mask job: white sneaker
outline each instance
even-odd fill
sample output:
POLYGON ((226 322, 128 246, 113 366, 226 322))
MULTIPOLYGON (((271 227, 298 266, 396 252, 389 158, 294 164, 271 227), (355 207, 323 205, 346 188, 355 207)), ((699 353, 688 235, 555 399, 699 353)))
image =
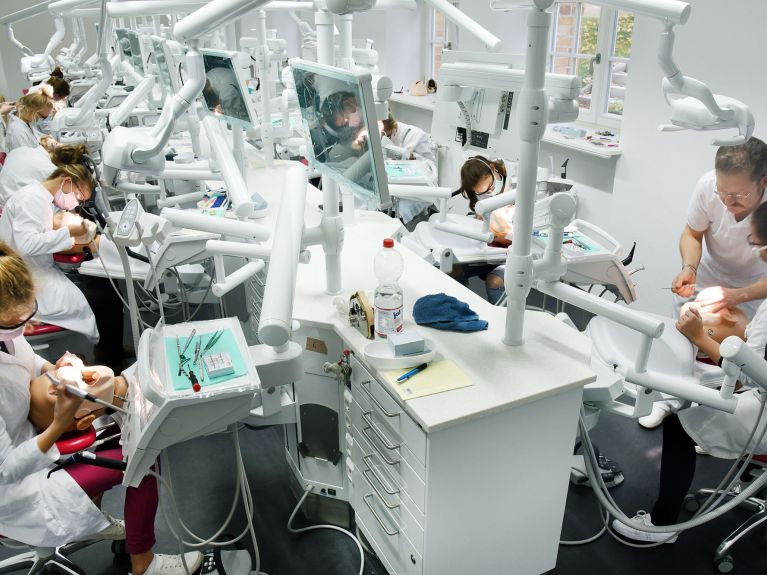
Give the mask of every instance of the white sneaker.
POLYGON ((638 526, 636 528, 626 525, 616 519, 612 521, 612 526, 613 530, 627 538, 637 541, 656 543, 674 543, 677 539, 677 532, 655 533, 641 530, 640 527, 653 527, 650 514, 640 510, 631 520, 638 526))
POLYGON ((672 414, 672 410, 670 406, 664 402, 660 401, 654 403, 650 414, 649 415, 638 418, 638 423, 643 427, 649 429, 653 429, 659 426, 665 418, 672 414))
MULTIPOLYGON (((143 575, 188 575, 184 566, 180 555, 154 554, 154 558, 143 575)), ((188 569, 188 574, 193 574, 201 565, 203 558, 203 554, 197 551, 193 551, 184 554, 188 569)))
POLYGON ((101 531, 82 540, 85 541, 114 540, 125 540, 126 536, 125 529, 125 524, 124 520, 115 518, 109 514, 102 511, 102 513, 109 522, 111 524, 101 531))

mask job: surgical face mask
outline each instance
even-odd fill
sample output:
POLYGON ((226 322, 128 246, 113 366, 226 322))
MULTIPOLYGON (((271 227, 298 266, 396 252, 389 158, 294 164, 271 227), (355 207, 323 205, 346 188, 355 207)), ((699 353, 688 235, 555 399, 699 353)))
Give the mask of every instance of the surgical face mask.
MULTIPOLYGON (((70 211, 77 207, 79 203, 75 194, 71 190, 68 194, 63 191, 64 184, 63 181, 61 186, 54 196, 53 201, 54 205, 58 208, 66 211, 70 211)), ((72 188, 73 184, 71 184, 72 188)))
POLYGON ((363 122, 362 116, 359 107, 355 112, 351 113, 346 116, 349 127, 358 127, 362 126, 363 122))
POLYGON ((24 329, 24 325, 10 330, 8 329, 0 329, 0 341, 5 342, 9 342, 18 337, 23 336, 24 329))
POLYGON ((494 178, 494 187, 492 191, 488 193, 491 197, 500 194, 503 190, 503 179, 501 178, 495 178, 495 175, 494 178))
POLYGON ((35 126, 37 130, 44 134, 50 134, 51 130, 52 114, 47 117, 39 117, 35 122, 35 126))

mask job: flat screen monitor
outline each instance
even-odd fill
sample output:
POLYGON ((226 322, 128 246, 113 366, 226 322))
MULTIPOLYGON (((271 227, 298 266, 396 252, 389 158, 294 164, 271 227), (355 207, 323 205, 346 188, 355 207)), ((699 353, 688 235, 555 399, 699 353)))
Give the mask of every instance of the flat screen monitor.
POLYGON ((248 87, 244 72, 249 69, 240 67, 238 53, 233 51, 201 49, 206 77, 206 83, 202 94, 206 107, 211 113, 224 119, 228 122, 232 122, 247 126, 255 126, 254 109, 249 96, 248 87))
POLYGON ((312 163, 321 173, 350 188, 358 199, 369 209, 387 208, 391 205, 373 98, 370 74, 351 71, 293 58, 291 62, 302 119, 303 129, 311 141, 308 151, 312 163))
POLYGON ((155 63, 160 84, 164 93, 165 97, 173 95, 179 91, 181 87, 176 70, 175 60, 165 39, 157 36, 151 36, 152 48, 152 54, 155 63))

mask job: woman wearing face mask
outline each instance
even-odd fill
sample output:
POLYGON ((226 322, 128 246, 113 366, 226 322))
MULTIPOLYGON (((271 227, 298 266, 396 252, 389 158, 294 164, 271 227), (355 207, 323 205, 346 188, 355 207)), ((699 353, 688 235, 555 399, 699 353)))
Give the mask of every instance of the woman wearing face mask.
MULTIPOLYGON (((127 488, 125 498, 125 521, 115 519, 99 510, 93 502, 106 490, 121 483, 122 472, 81 464, 72 465, 46 477, 60 455, 55 443, 85 405, 82 400, 69 395, 61 385, 57 386, 51 417, 44 428, 36 430, 28 419, 32 397, 29 384, 42 372, 52 372, 63 383, 78 383, 82 367, 65 355, 54 365, 37 356, 22 335, 24 325, 36 311, 36 302, 32 274, 23 260, 5 244, 0 242, 0 349, 0 534, 34 546, 53 547, 78 540, 99 539, 125 540, 133 575, 182 575, 186 573, 180 556, 154 554, 154 523, 158 502, 156 478, 147 475, 136 488, 127 488)), ((197 551, 184 555, 192 574, 199 566, 203 556, 197 551)), ((121 449, 104 447, 99 456, 122 460, 121 449)))
MULTIPOLYGON (((466 160, 461 169, 461 188, 452 195, 460 194, 469 200, 469 208, 473 214, 477 202, 507 191, 511 188, 511 176, 514 170, 512 164, 502 159, 491 160, 482 156, 475 156, 466 160)), ((477 276, 485 280, 488 301, 494 304, 502 297, 504 290, 504 266, 488 265, 472 266, 471 272, 467 274, 464 270, 459 270, 460 275, 459 281, 466 281, 471 276, 477 276)), ((511 230, 510 223, 513 208, 500 208, 490 215, 490 229, 494 236, 494 243, 505 246, 510 245, 511 230)))
POLYGON ((24 146, 15 149, 7 156, 6 161, 0 176, 0 210, 5 204, 12 194, 30 183, 44 180, 57 168, 65 165, 82 163, 84 157, 87 153, 87 149, 83 144, 60 145, 49 153, 41 145, 33 148, 24 146))
POLYGON ((101 278, 79 277, 77 286, 54 264, 53 254, 89 246, 95 251, 92 223, 72 214, 64 213, 54 215, 54 207, 65 213, 75 209, 79 203, 89 200, 93 192, 94 182, 91 174, 75 154, 68 158, 71 163, 61 163, 43 182, 34 182, 20 189, 9 198, 0 219, 0 237, 22 256, 29 265, 39 287, 37 320, 82 333, 97 344, 95 351, 97 362, 118 368, 122 358, 123 312, 121 302, 107 281, 101 278))
POLYGON ((43 93, 26 94, 16 102, 16 113, 10 115, 6 135, 6 150, 9 154, 13 149, 21 146, 34 147, 41 145, 41 140, 45 140, 45 146, 52 149, 55 145, 55 141, 50 136, 50 123, 53 117, 53 105, 50 99, 43 93))

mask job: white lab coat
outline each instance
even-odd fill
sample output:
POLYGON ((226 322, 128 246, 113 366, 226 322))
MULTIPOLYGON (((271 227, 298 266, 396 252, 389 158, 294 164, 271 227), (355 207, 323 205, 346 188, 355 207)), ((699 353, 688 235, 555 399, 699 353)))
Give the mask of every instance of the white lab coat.
POLYGON ((81 539, 105 529, 109 524, 104 516, 67 472, 62 470, 45 478, 54 461, 60 457, 55 445, 46 453, 41 452, 37 444, 37 433, 28 419, 30 400, 30 381, 39 374, 44 360, 36 355, 23 337, 18 337, 8 345, 12 355, 0 351, 0 534, 29 545, 51 547, 81 539))
POLYGON ((14 114, 9 114, 8 119, 8 125, 6 131, 5 151, 9 153, 16 148, 21 146, 36 147, 40 145, 40 139, 41 135, 14 114))
MULTIPOLYGON (((429 134, 418 127, 397 121, 397 128, 389 138, 394 145, 398 147, 409 149, 415 159, 422 160, 431 174, 431 185, 436 185, 438 177, 436 159, 429 134)), ((406 224, 427 207, 433 203, 428 201, 404 199, 399 199, 399 215, 406 224)))
MULTIPOLYGON (((738 456, 745 446, 761 410, 761 392, 755 388, 737 394, 738 404, 734 414, 702 406, 693 407, 680 411, 678 415, 685 430, 698 444, 716 457, 732 459, 738 456)), ((759 355, 763 357, 767 340, 767 301, 763 301, 745 331, 747 344, 759 355)), ((757 449, 757 453, 767 453, 767 435, 757 449)), ((755 436, 759 437, 767 424, 767 414, 762 420, 755 436)))
POLYGON ((35 181, 39 182, 47 179, 57 167, 51 162, 49 154, 41 145, 34 147, 21 146, 15 149, 7 155, 5 164, 0 172, 0 209, 4 206, 12 194, 21 188, 35 181))
POLYGON ((27 262, 33 275, 37 292, 38 312, 35 319, 81 333, 94 342, 98 341, 99 336, 94 315, 84 295, 54 263, 52 254, 72 248, 72 241, 67 228, 53 229, 53 196, 38 182, 34 182, 17 191, 7 202, 0 218, 0 238, 11 246, 27 262))
MULTIPOLYGON (((715 170, 711 170, 702 176, 696 184, 695 190, 688 207, 687 224, 694 230, 704 231, 703 251, 696 275, 695 283, 698 291, 708 287, 717 286, 736 288, 747 286, 759 280, 767 274, 767 264, 754 255, 746 239, 750 233, 752 214, 738 222, 714 192, 716 180, 715 170)), ((753 318, 762 300, 754 300, 740 305, 749 318, 753 318)), ((677 296, 673 299, 678 309, 686 300, 677 296)), ((763 191, 762 202, 767 196, 763 191)))

